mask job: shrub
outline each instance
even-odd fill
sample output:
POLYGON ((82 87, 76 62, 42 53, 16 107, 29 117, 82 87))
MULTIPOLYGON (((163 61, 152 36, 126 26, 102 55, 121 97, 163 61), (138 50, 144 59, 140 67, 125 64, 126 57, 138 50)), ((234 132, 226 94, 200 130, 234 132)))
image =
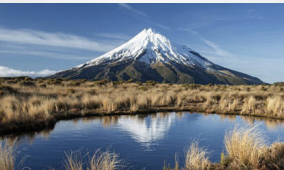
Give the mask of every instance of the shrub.
POLYGON ((1 85, 0 86, 0 96, 6 94, 10 94, 17 93, 17 91, 13 88, 9 86, 1 85))
POLYGON ((34 80, 30 77, 24 77, 24 81, 32 81, 34 80))
POLYGON ((71 94, 75 93, 75 91, 72 87, 71 89, 67 89, 67 94, 71 94))
POLYGON ((140 81, 136 81, 136 82, 138 85, 142 85, 142 82, 140 81))
POLYGON ((284 82, 276 82, 271 85, 278 86, 284 86, 284 82))
POLYGON ((78 81, 74 81, 74 80, 70 82, 67 86, 76 87, 76 86, 80 86, 81 83, 78 81))
POLYGON ((108 83, 108 81, 106 80, 102 80, 98 81, 95 81, 94 84, 97 85, 104 85, 108 83))
POLYGON ((88 91, 88 94, 93 95, 97 95, 98 94, 96 90, 97 89, 92 89, 88 91))
POLYGON ((46 84, 42 84, 38 87, 45 88, 47 87, 46 84))
POLYGON ((56 85, 58 86, 62 85, 62 81, 64 80, 61 79, 48 79, 47 84, 52 85, 56 85))
POLYGON ((143 91, 147 91, 148 89, 144 86, 139 86, 138 89, 143 91))
POLYGON ((32 81, 23 81, 19 84, 22 86, 27 86, 32 87, 36 86, 34 82, 32 81))
POLYGON ((146 85, 150 86, 154 86, 158 83, 156 82, 151 80, 149 81, 144 82, 146 83, 146 85))
POLYGON ((133 83, 135 81, 132 79, 128 79, 126 83, 133 83))
POLYGON ((15 84, 19 82, 16 80, 7 80, 6 83, 11 84, 15 84))

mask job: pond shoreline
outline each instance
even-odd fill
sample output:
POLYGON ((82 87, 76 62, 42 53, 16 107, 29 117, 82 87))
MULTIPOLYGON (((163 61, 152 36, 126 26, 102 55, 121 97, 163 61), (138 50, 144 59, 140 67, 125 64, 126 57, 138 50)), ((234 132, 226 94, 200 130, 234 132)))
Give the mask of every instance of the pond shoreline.
POLYGON ((55 126, 56 122, 62 120, 93 116, 131 115, 138 114, 145 114, 161 112, 181 112, 183 111, 208 113, 228 115, 238 115, 268 118, 284 120, 284 85, 241 85, 237 86, 217 85, 177 84, 138 83, 130 82, 96 82, 84 80, 43 79, 30 80, 23 80, 15 78, 12 84, 10 80, 4 80, 0 86, 0 125, 0 135, 4 135, 21 132, 38 131, 48 127, 55 126), (28 82, 33 85, 28 86, 23 82, 28 82))
POLYGON ((4 124, 0 124, 0 136, 2 136, 20 133, 31 132, 38 132, 43 130, 47 128, 54 128, 57 122, 64 120, 72 120, 77 118, 96 117, 121 116, 119 115, 138 115, 155 114, 159 112, 181 112, 202 113, 211 114, 245 116, 259 118, 267 118, 275 120, 284 120, 283 118, 272 117, 268 115, 262 114, 245 114, 247 113, 240 114, 240 112, 227 112, 227 113, 215 111, 208 112, 208 111, 191 107, 185 108, 181 108, 179 109, 175 107, 159 107, 155 108, 149 109, 144 109, 136 111, 117 111, 109 112, 94 110, 84 110, 84 113, 80 113, 80 111, 70 111, 66 112, 56 113, 50 118, 46 120, 38 121, 34 122, 16 123, 11 122, 4 124))
MULTIPOLYGON (((15 140, 21 144, 23 140, 28 145, 35 143, 34 149, 23 150, 23 146, 19 147, 24 153, 37 156, 35 150, 40 142, 40 146, 46 146, 46 141, 51 140, 50 145, 53 149, 54 142, 57 141, 59 148, 63 147, 60 152, 68 153, 67 158, 76 158, 78 152, 79 157, 82 150, 67 152, 69 147, 76 146, 76 148, 82 144, 87 148, 92 148, 94 139, 98 142, 97 146, 105 148, 103 145, 117 138, 117 136, 124 136, 119 133, 123 131, 126 134, 131 134, 131 141, 137 139, 135 131, 127 131, 133 122, 140 124, 139 128, 135 127, 136 131, 143 131, 143 127, 147 129, 163 127, 172 124, 172 128, 160 130, 170 132, 184 136, 193 135, 195 138, 199 134, 198 130, 204 131, 204 127, 209 128, 205 134, 212 140, 204 144, 201 140, 190 140, 190 146, 187 146, 187 141, 183 137, 179 140, 175 138, 169 140, 164 136, 163 140, 160 144, 163 146, 169 146, 168 143, 175 144, 179 143, 187 149, 178 147, 167 151, 175 150, 180 152, 184 149, 185 157, 180 160, 173 153, 172 157, 165 157, 163 161, 159 160, 155 167, 161 166, 164 161, 164 167, 154 169, 173 170, 180 170, 185 168, 192 169, 210 169, 219 170, 242 169, 244 164, 247 169, 283 169, 284 143, 279 141, 272 141, 273 143, 266 143, 263 129, 259 125, 261 124, 253 121, 251 125, 250 120, 262 121, 262 118, 250 117, 245 117, 221 114, 192 113, 184 111, 185 112, 160 112, 153 114, 143 112, 134 114, 132 113, 123 113, 96 114, 96 117, 86 113, 85 118, 79 118, 84 115, 78 114, 68 115, 68 117, 61 117, 63 121, 52 129, 46 129, 41 132, 30 132, 26 134, 18 134, 6 136, 2 139, 6 145, 1 151, 0 147, 0 153, 5 154, 7 148, 11 147, 11 155, 15 144, 15 140), (216 130, 217 127, 217 132, 224 133, 225 150, 215 146, 213 148, 209 145, 214 141, 220 141, 218 134, 211 136, 216 130), (80 138, 79 143, 69 142, 72 145, 65 144, 67 137, 71 141, 80 138), (120 116, 108 117, 115 115, 141 115, 139 116, 120 116), (218 158, 216 161, 216 155, 210 155, 212 151, 217 153, 218 158), (238 124, 239 121, 244 121, 248 124, 238 124), (235 128, 229 127, 236 122, 235 128), (219 129, 226 128, 226 133, 219 129), (77 134, 81 134, 82 130, 85 131, 82 136, 77 134), (87 141, 92 141, 86 146, 87 141), (199 122, 198 124, 191 122, 193 121, 199 122), (117 127, 123 128, 120 131, 117 127), (97 138, 99 133, 101 137, 97 138), (176 143, 174 141, 183 141, 176 143), (63 142, 62 146, 59 141, 63 142), (129 126, 121 126, 126 124, 129 126), (142 125, 148 124, 146 127, 142 125), (51 135, 51 131, 55 132, 51 135), (212 120, 218 120, 217 122, 212 120)), ((33 165, 33 161, 28 161, 23 164, 31 169, 40 169, 38 167, 46 167, 50 166, 59 167, 61 164, 46 163, 44 158, 37 165, 33 165)), ((128 153, 120 150, 120 145, 118 144, 111 153, 108 149, 101 154, 109 153, 114 154, 119 153, 114 156, 120 160, 128 160, 124 154, 123 159, 119 159, 118 155, 128 153)), ((118 138, 117 140, 128 148, 131 142, 125 143, 125 140, 118 138)), ((89 161, 83 158, 78 160, 87 165, 89 161)), ((153 138, 152 144, 156 145, 154 141, 162 140, 153 138)), ((62 155, 57 158, 58 162, 63 159, 62 155)), ((137 166, 142 166, 141 162, 134 165, 137 166)), ((120 169, 120 163, 115 169, 120 169)), ((269 127, 265 122, 264 127, 269 127)), ((139 149, 142 145, 136 145, 139 149)), ((48 155, 55 155, 52 152, 48 155)), ((44 149, 38 153, 43 153, 44 149)), ((76 163, 77 159, 72 160, 76 163)), ((148 163, 149 159, 144 161, 148 163)), ((86 154, 92 153, 88 151, 86 154)), ((98 154, 95 151, 94 155, 98 154)))

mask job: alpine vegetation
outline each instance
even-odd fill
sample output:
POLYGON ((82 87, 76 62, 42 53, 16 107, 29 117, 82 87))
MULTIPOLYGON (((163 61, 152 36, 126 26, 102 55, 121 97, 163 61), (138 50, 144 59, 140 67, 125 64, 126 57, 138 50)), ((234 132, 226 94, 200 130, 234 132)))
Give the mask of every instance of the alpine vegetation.
POLYGON ((224 114, 234 114, 284 119, 283 92, 283 88, 275 85, 246 85, 239 86, 184 84, 160 84, 153 81, 141 82, 133 82, 133 80, 116 82, 79 80, 49 79, 23 80, 19 78, 15 78, 2 81, 0 100, 0 134, 7 134, 19 131, 37 130, 53 126, 59 120, 77 117, 100 115, 129 114, 148 113, 162 111, 193 111, 224 114))

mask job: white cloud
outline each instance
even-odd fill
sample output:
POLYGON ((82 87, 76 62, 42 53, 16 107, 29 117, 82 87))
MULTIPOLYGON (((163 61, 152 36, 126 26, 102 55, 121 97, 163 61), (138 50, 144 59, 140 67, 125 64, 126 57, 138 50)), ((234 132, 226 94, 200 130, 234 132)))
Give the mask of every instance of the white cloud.
POLYGON ((2 66, 0 66, 0 77, 7 77, 22 76, 39 77, 41 77, 51 75, 56 73, 56 71, 45 69, 46 70, 36 71, 26 71, 16 70, 8 67, 2 66))
POLYGON ((232 56, 234 55, 229 52, 223 49, 217 44, 213 42, 206 39, 202 38, 202 41, 209 46, 214 49, 216 53, 220 56, 225 57, 234 57, 232 56))
POLYGON ((143 20, 156 26, 163 29, 167 30, 171 29, 168 27, 153 21, 149 19, 148 15, 145 13, 136 9, 129 5, 124 3, 120 3, 122 4, 119 4, 119 6, 127 10, 137 14, 141 16, 142 16, 142 20, 143 20))
POLYGON ((101 37, 102 37, 114 39, 124 40, 128 40, 132 38, 131 37, 125 34, 119 33, 115 34, 109 33, 97 33, 99 34, 94 34, 101 37))
MULTIPOLYGON (((178 28, 178 30, 182 31, 186 31, 188 32, 192 35, 197 37, 198 38, 208 46, 212 48, 214 51, 215 55, 223 57, 233 57, 235 56, 226 50, 222 48, 221 47, 221 46, 216 43, 209 40, 200 35, 199 32, 196 31, 188 27, 189 28, 178 28)), ((212 51, 209 52, 212 53, 212 51)))
POLYGON ((147 14, 143 12, 136 9, 129 5, 124 3, 120 3, 119 6, 121 6, 121 7, 130 11, 138 14, 142 16, 147 17, 147 14))
POLYGON ((166 30, 170 30, 170 27, 165 26, 161 24, 159 24, 155 22, 149 20, 147 21, 161 28, 166 30))
POLYGON ((33 56, 42 57, 46 57, 56 59, 73 60, 88 60, 94 58, 94 55, 93 57, 89 56, 90 57, 84 56, 78 56, 69 54, 65 54, 54 52, 49 52, 38 50, 34 50, 28 49, 24 50, 16 49, 0 49, 0 53, 13 54, 22 56, 24 55, 33 56))
POLYGON ((5 29, 0 27, 0 41, 3 41, 13 43, 27 44, 38 45, 50 46, 70 48, 86 50, 94 51, 99 52, 106 52, 110 50, 115 48, 118 44, 117 43, 109 42, 101 43, 103 42, 97 42, 84 37, 69 34, 61 33, 51 33, 40 31, 21 29, 15 30, 9 29, 5 29))

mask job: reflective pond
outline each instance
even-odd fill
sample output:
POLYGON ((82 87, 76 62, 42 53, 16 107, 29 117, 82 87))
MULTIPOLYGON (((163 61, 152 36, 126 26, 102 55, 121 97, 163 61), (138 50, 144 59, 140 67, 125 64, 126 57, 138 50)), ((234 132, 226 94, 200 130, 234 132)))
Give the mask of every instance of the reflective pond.
POLYGON ((119 157, 123 162, 125 169, 152 170, 162 169, 165 161, 174 167, 175 153, 179 156, 180 163, 184 163, 184 152, 186 147, 190 145, 191 141, 198 139, 200 146, 205 147, 210 151, 210 159, 215 162, 219 161, 221 152, 225 150, 223 141, 225 133, 233 129, 236 124, 243 125, 250 124, 248 125, 259 124, 258 128, 262 130, 269 143, 278 140, 284 141, 280 137, 284 135, 284 121, 237 116, 229 116, 212 114, 194 113, 179 112, 177 113, 173 112, 171 113, 160 113, 145 115, 119 116, 83 118, 79 119, 58 122, 54 128, 45 130, 41 132, 7 136, 0 139, 11 143, 16 140, 17 160, 25 156, 27 157, 22 167, 29 167, 34 170, 45 169, 63 169, 63 163, 66 153, 79 150, 83 155, 87 153, 93 154, 98 149, 104 151, 109 150, 119 154, 119 157))

